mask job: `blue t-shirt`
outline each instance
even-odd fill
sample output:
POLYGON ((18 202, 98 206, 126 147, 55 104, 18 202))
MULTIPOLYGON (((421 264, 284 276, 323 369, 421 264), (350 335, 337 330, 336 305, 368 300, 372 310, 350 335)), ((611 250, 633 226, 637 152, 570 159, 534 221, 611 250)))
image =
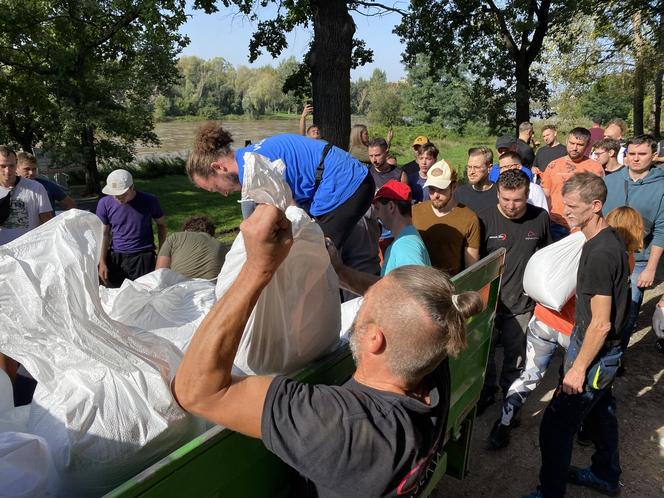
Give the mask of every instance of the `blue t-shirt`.
POLYGON ((153 195, 142 192, 136 192, 136 197, 126 204, 121 204, 112 196, 106 196, 99 200, 96 212, 102 223, 111 227, 112 241, 112 248, 114 252, 123 253, 134 253, 154 249, 154 240, 152 228, 152 219, 158 219, 165 216, 157 198, 153 195))
POLYGON ((282 134, 267 138, 254 144, 239 149, 234 153, 238 164, 238 174, 240 182, 243 183, 244 167, 244 153, 249 152, 258 153, 273 161, 281 158, 286 166, 284 176, 292 191, 295 201, 302 206, 307 206, 310 202, 309 213, 313 216, 323 215, 337 208, 352 196, 369 173, 367 167, 346 151, 333 146, 325 158, 323 176, 317 191, 314 193, 315 176, 326 142, 322 140, 316 140, 293 134, 282 134))
MULTIPOLYGON (((489 175, 489 180, 493 183, 497 183, 500 172, 498 164, 494 164, 491 169, 489 175)), ((533 182, 533 177, 532 172, 529 168, 521 166, 521 171, 526 174, 531 182, 533 182)))
POLYGON ((413 203, 417 203, 429 200, 429 196, 428 187, 425 188, 424 185, 426 181, 426 178, 422 178, 419 174, 419 170, 407 175, 407 182, 411 189, 413 203))
POLYGON ((408 265, 413 265, 430 266, 431 264, 428 252, 420 235, 416 228, 412 225, 407 225, 399 234, 385 252, 384 264, 381 270, 381 276, 385 276, 398 267, 408 265))
POLYGON ((35 180, 43 185, 47 193, 49 200, 54 212, 56 206, 55 202, 63 200, 67 196, 64 190, 57 184, 49 180, 42 178, 36 177, 35 180))

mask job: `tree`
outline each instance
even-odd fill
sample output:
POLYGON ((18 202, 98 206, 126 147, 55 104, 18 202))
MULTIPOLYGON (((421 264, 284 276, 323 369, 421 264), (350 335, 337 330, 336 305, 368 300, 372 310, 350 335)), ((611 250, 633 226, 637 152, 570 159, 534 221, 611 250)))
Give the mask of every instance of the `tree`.
POLYGON ((404 59, 408 65, 414 64, 418 54, 430 54, 432 70, 453 68, 462 63, 474 74, 480 76, 493 87, 495 92, 512 96, 516 105, 516 124, 530 119, 530 99, 546 101, 547 93, 544 78, 534 65, 540 58, 545 37, 553 30, 563 29, 570 20, 570 11, 577 16, 587 3, 580 0, 571 0, 555 2, 548 0, 510 0, 498 3, 493 0, 464 0, 446 1, 412 0, 411 9, 396 31, 407 44, 404 59))
MULTIPOLYGON (((38 97, 32 101, 31 116, 23 129, 32 128, 33 134, 21 145, 26 148, 40 142, 62 160, 74 158, 85 167, 87 191, 99 193, 98 160, 111 158, 130 159, 136 140, 156 144, 157 138, 153 131, 153 96, 168 87, 176 78, 175 57, 187 40, 176 32, 185 19, 184 0, 149 1, 145 0, 121 0, 98 2, 81 2, 77 0, 55 0, 48 2, 33 0, 6 0, 3 4, 3 15, 0 19, 0 66, 4 80, 42 83, 36 87, 38 97)), ((25 99, 14 100, 2 84, 2 100, 11 113, 25 105, 25 99)), ((21 95, 29 95, 31 87, 23 86, 21 95)))
MULTIPOLYGON (((371 1, 325 0, 290 0, 286 3, 279 0, 221 0, 220 3, 227 7, 234 5, 244 14, 255 20, 259 19, 256 13, 259 7, 265 7, 271 3, 278 6, 277 13, 273 19, 259 22, 250 44, 250 61, 254 61, 264 49, 275 58, 287 47, 286 35, 297 26, 305 27, 312 26, 314 35, 308 52, 302 61, 307 70, 302 70, 297 73, 301 81, 310 76, 313 101, 316 112, 316 119, 324 138, 332 144, 347 148, 350 129, 350 69, 372 60, 372 52, 366 48, 364 42, 354 38, 355 25, 350 14, 351 10, 376 13, 391 11, 402 13, 399 9, 371 1)), ((196 0, 195 6, 210 13, 217 11, 216 0, 196 0)))

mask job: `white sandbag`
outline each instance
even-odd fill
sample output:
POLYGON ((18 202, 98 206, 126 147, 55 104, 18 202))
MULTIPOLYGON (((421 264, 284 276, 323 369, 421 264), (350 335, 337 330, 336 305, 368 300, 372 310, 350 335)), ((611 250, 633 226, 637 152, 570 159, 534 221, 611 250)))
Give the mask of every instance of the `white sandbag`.
POLYGON ((4 498, 35 498, 44 496, 48 487, 51 464, 48 446, 45 440, 38 436, 16 432, 5 432, 0 434, 0 495, 4 498))
POLYGON ((584 234, 578 231, 536 252, 529 260, 525 269, 523 281, 523 286, 525 293, 538 303, 559 312, 565 304, 575 294, 578 267, 583 246, 586 240, 584 234))
POLYGON ((0 274, 4 277, 0 290, 0 302, 13 304, 0 306, 0 350, 21 362, 39 383, 31 407, 27 430, 47 441, 58 477, 52 488, 62 496, 98 496, 120 484, 140 470, 193 438, 202 429, 198 421, 180 409, 171 394, 170 385, 182 353, 169 342, 148 332, 126 326, 110 318, 104 311, 100 301, 97 271, 103 225, 94 214, 72 209, 10 243, 0 247, 0 274))
POLYGON ((656 306, 652 319, 652 326, 655 333, 658 338, 664 339, 664 308, 656 306))
POLYGON ((166 339, 184 352, 189 344, 191 337, 204 317, 216 302, 215 291, 215 284, 207 280, 199 279, 190 279, 169 269, 158 269, 133 281, 127 278, 119 289, 110 289, 100 285, 100 295, 103 307, 110 317, 127 326, 146 330, 166 339))
POLYGON ((9 377, 4 370, 0 369, 0 413, 14 408, 13 390, 11 381, 9 377))
MULTIPOLYGON (((292 194, 282 175, 283 164, 280 160, 272 164, 263 156, 249 153, 244 155, 245 169, 242 193, 244 199, 275 205, 284 210, 292 225, 294 242, 289 254, 262 293, 246 325, 234 364, 245 373, 266 374, 294 372, 332 349, 339 339, 340 321, 340 304, 338 279, 331 265, 324 241, 322 229, 301 209, 292 205, 292 194)), ((246 254, 242 234, 239 234, 230 250, 217 280, 216 294, 220 299, 235 280, 246 259, 246 254)))

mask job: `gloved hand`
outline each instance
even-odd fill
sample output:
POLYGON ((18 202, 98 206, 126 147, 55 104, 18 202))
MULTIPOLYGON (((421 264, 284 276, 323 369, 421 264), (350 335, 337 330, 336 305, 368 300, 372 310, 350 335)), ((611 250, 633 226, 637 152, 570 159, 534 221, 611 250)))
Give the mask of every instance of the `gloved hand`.
POLYGON ((653 315, 652 322, 653 329, 658 338, 664 339, 664 307, 657 306, 653 315))

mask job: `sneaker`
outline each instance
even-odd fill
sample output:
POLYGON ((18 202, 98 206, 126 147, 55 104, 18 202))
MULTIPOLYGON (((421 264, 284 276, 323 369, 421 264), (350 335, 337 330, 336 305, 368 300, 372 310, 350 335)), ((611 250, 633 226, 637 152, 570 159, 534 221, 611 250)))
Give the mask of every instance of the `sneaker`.
POLYGON ((495 403, 496 399, 496 395, 497 387, 493 387, 483 388, 480 395, 477 405, 477 416, 481 416, 486 410, 490 406, 495 403))
POLYGON ((660 353, 664 354, 664 338, 658 338, 656 342, 656 348, 660 353))
POLYGON ((500 449, 505 448, 509 444, 511 427, 509 425, 505 425, 501 423, 501 419, 498 419, 494 425, 490 433, 489 437, 489 441, 491 449, 500 449))
POLYGON ((582 469, 574 466, 570 466, 568 474, 568 482, 578 485, 588 487, 606 495, 613 496, 619 494, 620 488, 618 484, 612 484, 607 481, 603 480, 598 477, 588 468, 582 469))

